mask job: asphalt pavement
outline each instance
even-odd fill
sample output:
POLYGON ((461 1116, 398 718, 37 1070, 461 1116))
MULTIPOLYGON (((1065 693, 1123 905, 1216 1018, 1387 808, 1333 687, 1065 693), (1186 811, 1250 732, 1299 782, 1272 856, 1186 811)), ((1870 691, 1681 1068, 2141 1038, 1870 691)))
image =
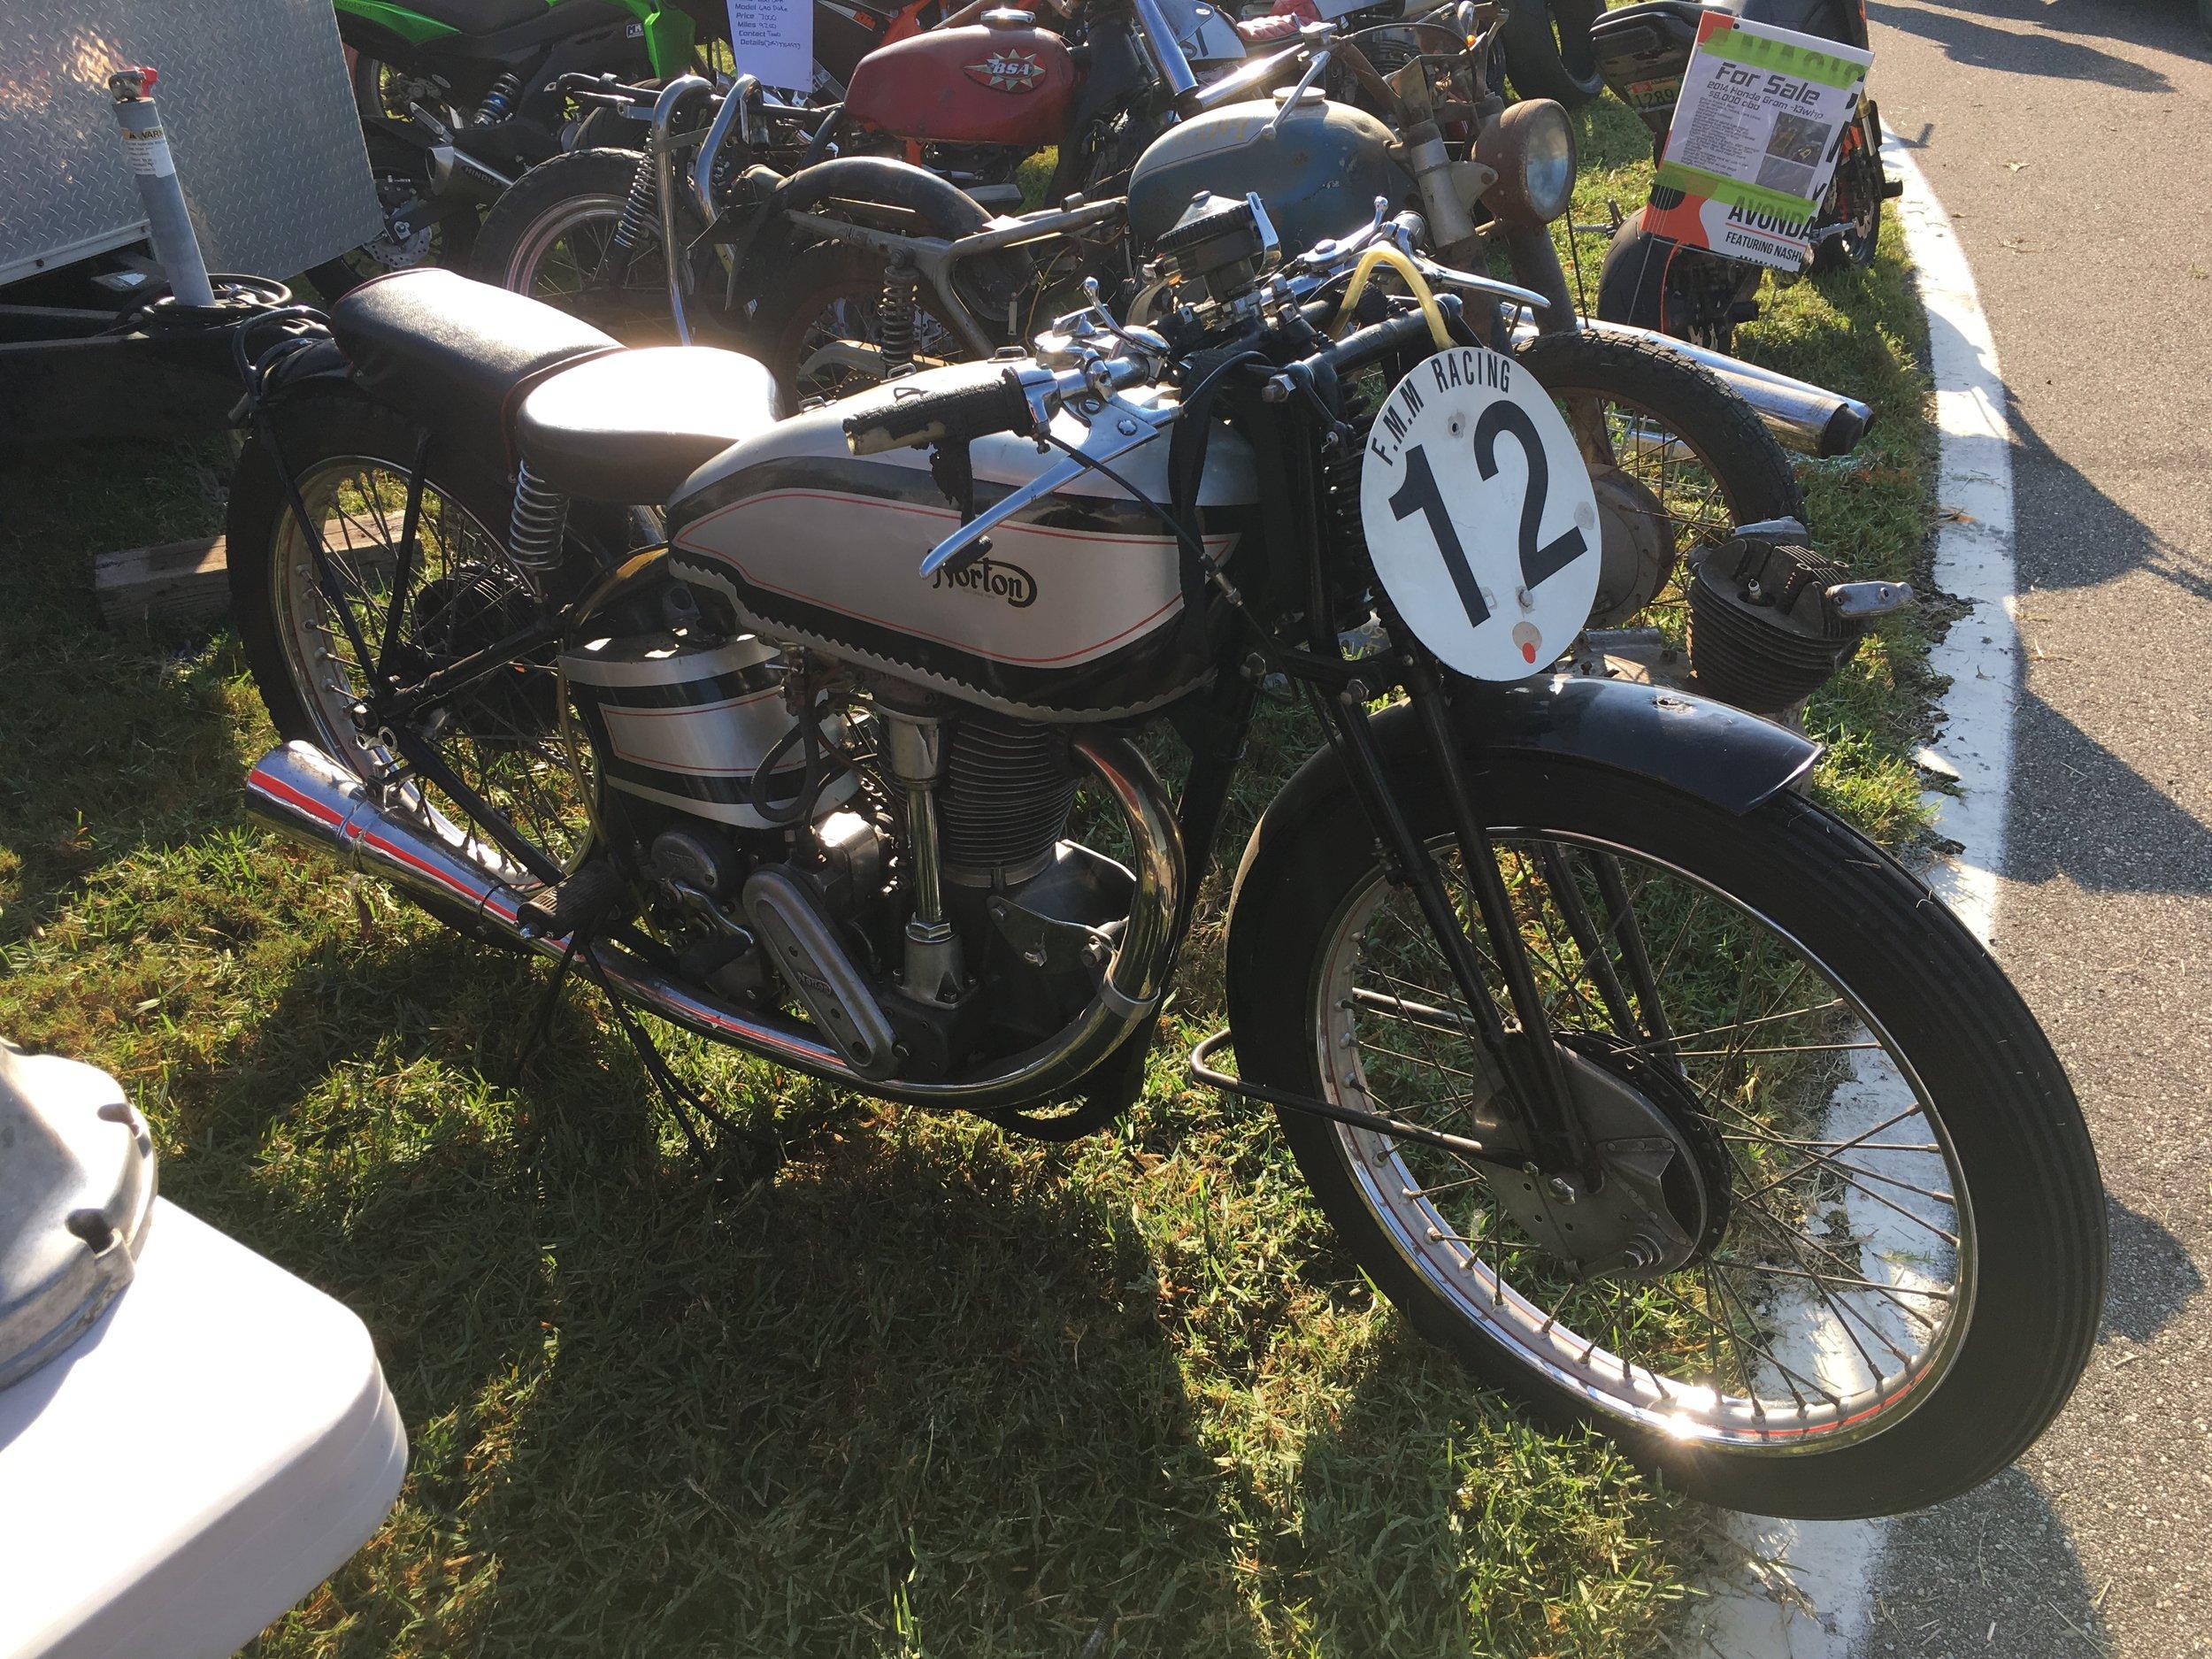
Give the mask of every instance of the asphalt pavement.
POLYGON ((1959 232, 1990 320, 2011 400, 2023 678, 1995 946, 2066 1063, 2087 1112, 2111 1199, 2112 1292, 2097 1354, 2063 1417, 2017 1468, 1980 1491, 1887 1528, 1863 1649, 1870 1655, 2167 1655, 2212 1652, 2212 54, 2191 0, 1870 0, 1876 59, 1870 84, 1887 126, 1908 142, 1959 232))

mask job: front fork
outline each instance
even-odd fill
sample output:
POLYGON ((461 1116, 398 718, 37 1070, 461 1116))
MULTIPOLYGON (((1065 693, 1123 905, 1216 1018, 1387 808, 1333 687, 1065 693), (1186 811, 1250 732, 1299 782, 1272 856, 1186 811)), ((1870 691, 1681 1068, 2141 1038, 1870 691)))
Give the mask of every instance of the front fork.
MULTIPOLYGON (((1441 950, 1479 1042, 1509 1086, 1507 1106, 1532 1171, 1550 1179, 1552 1194, 1566 1199, 1597 1189, 1603 1179, 1599 1153, 1581 1117, 1495 850, 1476 806, 1475 778, 1458 733, 1451 687, 1436 664, 1394 618, 1385 618, 1430 761, 1443 789, 1481 943, 1463 921, 1438 864, 1406 817, 1371 725, 1370 688, 1356 680, 1333 696, 1317 699, 1356 793, 1399 882, 1412 892, 1426 926, 1441 950), (1483 972, 1485 954, 1506 986, 1510 1027, 1483 972)), ((1593 861, 1604 920, 1594 916, 1563 856, 1539 862, 1616 1031, 1638 1033, 1638 1045, 1670 1064, 1671 1040, 1625 887, 1610 859, 1596 854, 1593 861), (1607 952, 1609 939, 1620 949, 1626 979, 1607 952)))

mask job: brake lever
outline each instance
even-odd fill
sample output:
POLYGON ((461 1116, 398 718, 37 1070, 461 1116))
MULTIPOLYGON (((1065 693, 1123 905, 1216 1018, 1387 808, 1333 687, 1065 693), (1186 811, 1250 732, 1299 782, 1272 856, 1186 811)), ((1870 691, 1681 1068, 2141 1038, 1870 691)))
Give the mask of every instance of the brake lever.
POLYGON ((959 559, 961 568, 987 549, 974 546, 1002 523, 1079 478, 1083 474, 1142 445, 1180 415, 1179 404, 1148 410, 1115 397, 1092 420, 1080 449, 1042 472, 972 519, 933 548, 921 563, 918 574, 927 580, 959 559))

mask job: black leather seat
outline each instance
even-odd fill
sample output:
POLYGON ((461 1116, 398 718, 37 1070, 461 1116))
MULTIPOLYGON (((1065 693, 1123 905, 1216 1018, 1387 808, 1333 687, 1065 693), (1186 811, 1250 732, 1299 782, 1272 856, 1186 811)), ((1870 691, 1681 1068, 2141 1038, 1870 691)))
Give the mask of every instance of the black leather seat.
POLYGON ((1694 38, 1705 11, 1732 12, 1733 8, 1717 1, 1709 6, 1695 0, 1644 0, 1640 3, 1602 12, 1591 25, 1592 40, 1601 46, 1640 52, 1653 50, 1662 42, 1686 48, 1694 38))
POLYGON ((544 18, 547 10, 546 0, 409 0, 409 9, 470 35, 487 35, 522 23, 544 18))
POLYGON ((586 357, 620 350, 614 338, 541 302, 438 268, 424 267, 373 278, 343 296, 329 311, 334 337, 363 385, 431 430, 442 446, 503 473, 508 470, 505 418, 517 393, 549 372, 586 357))
POLYGON ((534 474, 557 493, 580 500, 639 504, 664 503, 694 470, 733 444, 772 426, 781 415, 774 378, 761 363, 738 353, 703 347, 641 348, 594 357, 542 378, 520 399, 514 418, 515 449, 534 474))

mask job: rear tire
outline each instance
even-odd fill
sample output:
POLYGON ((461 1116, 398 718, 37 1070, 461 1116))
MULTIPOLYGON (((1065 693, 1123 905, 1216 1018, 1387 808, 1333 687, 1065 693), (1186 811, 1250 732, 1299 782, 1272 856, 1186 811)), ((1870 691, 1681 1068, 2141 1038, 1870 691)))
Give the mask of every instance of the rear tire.
POLYGON ((1501 35, 1508 77, 1517 95, 1523 99, 1551 98, 1571 109, 1589 104, 1601 94, 1604 88, 1589 27, 1605 8, 1605 0, 1514 0, 1501 35))
POLYGON ((498 197, 476 234, 472 269, 479 280, 534 296, 606 330, 629 345, 676 343, 666 298, 666 266, 657 215, 634 245, 621 282, 611 288, 596 273, 620 219, 642 155, 628 149, 602 148, 573 150, 532 167, 498 197))
POLYGON ((1722 541, 1736 525, 1804 516, 1804 500, 1789 457, 1747 405, 1711 374, 1657 342, 1578 332, 1536 334, 1516 347, 1515 357, 1560 403, 1600 492, 1607 554, 1590 627, 1614 627, 1671 598, 1678 557, 1694 546, 1722 541), (1664 536, 1617 535, 1616 510, 1632 511, 1635 524, 1655 511, 1666 519, 1664 536))
POLYGON ((1624 219, 1609 244, 1600 277, 1597 314, 1601 319, 1633 325, 1723 351, 1731 350, 1735 323, 1732 313, 1743 272, 1738 262, 1657 236, 1645 228, 1648 209, 1640 207, 1624 219))
MULTIPOLYGON (((826 242, 803 250, 762 283, 748 332, 748 350, 773 373, 787 408, 796 410, 806 399, 844 396, 877 383, 879 378, 861 366, 836 367, 820 362, 818 353, 830 337, 870 346, 877 341, 876 307, 883 287, 884 266, 881 258, 851 243, 826 242)), ((969 356, 960 334, 931 313, 926 294, 917 294, 915 354, 956 361, 969 356)))
POLYGON ((1750 407, 1707 370, 1655 342, 1594 334, 1537 334, 1516 348, 1515 356, 1554 396, 1571 400, 1577 392, 1618 401, 1649 411, 1685 441, 1710 470, 1734 525, 1803 514, 1804 500, 1790 457, 1750 407))
MULTIPOLYGON (((1925 888, 1880 851, 1802 797, 1786 791, 1740 818, 1657 781, 1566 757, 1489 753, 1479 799, 1493 833, 1525 843, 1543 838, 1613 849, 1624 870, 1672 872, 1724 901, 1717 914, 1749 917, 1746 935, 1781 938, 1802 952, 1905 1061, 1961 1189, 1960 1319, 1866 1414, 1799 1415, 1805 1426, 1719 1413, 1722 1402, 1651 1390, 1625 1370, 1609 1385, 1609 1347, 1592 1381, 1567 1357, 1540 1370, 1546 1333, 1505 1317, 1478 1281, 1393 1221, 1395 1187, 1419 1150, 1290 1110, 1279 1115, 1300 1167, 1354 1261, 1425 1335, 1556 1424, 1595 1423, 1667 1482, 1711 1502, 1758 1513, 1834 1518, 1896 1512, 1939 1502, 1993 1477, 2032 1442, 2063 1405, 2093 1348, 2106 1271, 2106 1213, 2093 1151, 2064 1072, 2020 998, 1985 952, 1925 888), (1633 1411, 1637 1391, 1675 1409, 1633 1411)), ((1366 818, 1339 775, 1332 788, 1282 797, 1307 803, 1290 825, 1263 821, 1240 872, 1227 953, 1227 997, 1240 1066, 1247 1078, 1280 1090, 1346 1097, 1332 1071, 1389 1064, 1330 1037, 1344 993, 1343 919, 1384 876, 1366 818)), ((1409 720, 1396 728, 1400 799, 1424 841, 1449 838, 1449 817, 1433 772, 1409 752, 1409 720)), ((1751 1215, 1768 1184, 1736 1197, 1713 1252, 1783 1257, 1751 1215)), ((1683 961, 1669 954, 1662 990, 1689 984, 1716 950, 1709 924, 1683 961)), ((1444 1128, 1472 1120, 1472 1107, 1416 1108, 1392 1083, 1387 1105, 1444 1128)), ((1679 1381, 1705 1369, 1704 1339, 1689 1348, 1644 1348, 1679 1381)), ((1546 1257, 1493 1255, 1514 1288, 1541 1284, 1546 1257)), ((1392 933, 1374 933, 1381 954, 1352 956, 1371 978, 1404 967, 1392 933)), ((1478 1176, 1493 1222, 1455 1224, 1479 1241, 1499 1214, 1494 1175, 1478 1176)), ((1788 1087, 1744 1078, 1743 1096, 1756 1109, 1788 1087)), ((1609 1329, 1617 1348, 1645 1332, 1632 1308, 1609 1329)), ((1874 1262, 1878 1245, 1851 1242, 1849 1229, 1821 1234, 1874 1262)), ((1406 1078, 1442 1064, 1404 1054, 1406 1078)), ((1445 1036, 1454 1056, 1472 1053, 1471 1040, 1445 1036)), ((1695 1281, 1692 1265, 1657 1282, 1695 1281)), ((1851 1146, 1809 1139, 1778 1147, 1851 1146)), ((1733 1386, 1718 1356, 1709 1372, 1733 1386)))
POLYGON ((1870 265, 1874 257, 1879 239, 1885 176, 1878 149, 1869 150, 1867 127, 1863 123, 1849 152, 1841 159, 1828 197, 1832 207, 1848 227, 1842 234, 1816 242, 1811 268, 1816 275, 1870 265))

